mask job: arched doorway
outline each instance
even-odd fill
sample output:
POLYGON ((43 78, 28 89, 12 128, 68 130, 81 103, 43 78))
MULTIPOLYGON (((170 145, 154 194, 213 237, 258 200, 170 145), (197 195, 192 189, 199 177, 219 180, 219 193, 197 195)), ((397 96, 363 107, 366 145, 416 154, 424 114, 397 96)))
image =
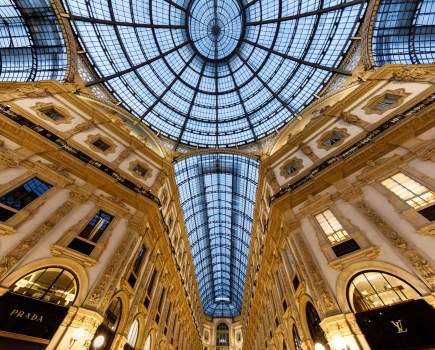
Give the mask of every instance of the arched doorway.
POLYGON ((11 285, 8 292, 0 298, 0 328, 3 332, 0 336, 0 349, 10 349, 17 348, 22 350, 45 349, 67 314, 70 306, 74 303, 78 292, 78 284, 74 275, 69 271, 61 267, 49 267, 36 270, 20 278, 11 285))
POLYGON ((368 343, 373 350, 404 349, 423 349, 435 347, 435 335, 433 331, 433 324, 435 324, 435 310, 420 297, 420 295, 414 287, 400 278, 389 273, 381 271, 363 271, 353 277, 350 281, 347 288, 347 295, 349 306, 355 314, 356 320, 368 343))
POLYGON ((217 327, 216 332, 216 350, 224 350, 229 349, 230 343, 230 337, 229 330, 228 326, 224 323, 220 323, 217 327))
POLYGON ((90 350, 109 350, 112 344, 117 330, 120 322, 122 310, 122 304, 120 298, 115 298, 110 304, 105 313, 104 319, 98 328, 91 343, 90 350), (100 338, 102 342, 101 346, 97 347, 94 345, 96 339, 101 336, 104 338, 100 338))
POLYGON ((306 307, 306 320, 309 331, 314 344, 319 343, 327 349, 327 341, 323 330, 320 325, 321 319, 311 302, 307 302, 306 307))

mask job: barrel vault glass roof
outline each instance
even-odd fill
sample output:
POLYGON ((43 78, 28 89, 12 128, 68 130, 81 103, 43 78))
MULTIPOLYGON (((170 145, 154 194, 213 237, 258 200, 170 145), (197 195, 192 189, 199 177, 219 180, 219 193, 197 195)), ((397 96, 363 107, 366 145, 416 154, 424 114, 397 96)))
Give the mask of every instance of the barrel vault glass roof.
POLYGON ((235 154, 213 153, 207 153, 194 156, 181 160, 175 164, 176 178, 180 193, 181 202, 201 298, 205 315, 212 317, 235 317, 240 314, 244 291, 246 268, 251 233, 253 212, 258 178, 258 162, 251 158, 235 154))
POLYGON ((104 84, 122 104, 140 120, 161 135, 173 140, 175 149, 180 144, 202 147, 233 147, 255 142, 277 131, 309 104, 334 73, 350 74, 338 68, 350 45, 351 37, 356 34, 366 7, 365 0, 146 0, 62 0, 79 40, 98 76, 94 81, 87 82, 89 86, 104 84))

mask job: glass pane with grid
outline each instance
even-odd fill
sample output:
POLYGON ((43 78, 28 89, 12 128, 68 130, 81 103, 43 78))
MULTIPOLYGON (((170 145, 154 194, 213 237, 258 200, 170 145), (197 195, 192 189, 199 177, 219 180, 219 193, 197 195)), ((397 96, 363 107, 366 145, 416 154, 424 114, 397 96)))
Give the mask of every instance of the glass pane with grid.
POLYGON ((330 210, 327 210, 315 216, 316 219, 323 231, 327 236, 330 243, 335 243, 339 242, 348 238, 349 236, 347 232, 338 220, 330 210))
POLYGON ((408 204, 414 208, 419 208, 435 201, 435 192, 424 186, 413 179, 404 174, 400 172, 381 182, 381 184, 391 191, 396 195, 403 200, 408 204))

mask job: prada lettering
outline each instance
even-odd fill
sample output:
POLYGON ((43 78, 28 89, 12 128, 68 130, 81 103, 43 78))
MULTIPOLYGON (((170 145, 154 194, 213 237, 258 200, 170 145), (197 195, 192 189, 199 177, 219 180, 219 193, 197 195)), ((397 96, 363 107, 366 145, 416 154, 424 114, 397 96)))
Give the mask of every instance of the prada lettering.
POLYGON ((43 316, 37 314, 33 314, 25 311, 14 309, 13 309, 9 316, 12 316, 18 318, 28 319, 28 320, 42 323, 43 321, 43 316))
POLYGON ((404 333, 408 332, 407 328, 404 329, 402 323, 402 321, 400 320, 396 321, 391 321, 391 322, 397 329, 398 330, 397 333, 404 333))

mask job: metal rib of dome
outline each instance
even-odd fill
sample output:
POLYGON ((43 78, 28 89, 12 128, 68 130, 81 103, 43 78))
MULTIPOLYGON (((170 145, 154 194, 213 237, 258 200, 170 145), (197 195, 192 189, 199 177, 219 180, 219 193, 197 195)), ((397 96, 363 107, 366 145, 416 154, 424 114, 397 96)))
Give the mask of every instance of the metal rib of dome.
POLYGON ((193 156, 179 161, 175 165, 176 179, 179 189, 182 207, 201 298, 205 314, 211 317, 235 317, 240 314, 244 292, 246 269, 252 225, 255 196, 258 178, 258 162, 250 158, 235 154, 211 153, 193 156))
POLYGON ((364 0, 229 0, 149 0, 63 0, 79 40, 99 77, 87 85, 104 84, 123 105, 149 127, 179 144, 203 147, 233 147, 257 141, 275 132, 289 121, 310 102, 334 73, 349 74, 338 67, 350 44, 350 37, 356 34, 366 5, 364 0))

